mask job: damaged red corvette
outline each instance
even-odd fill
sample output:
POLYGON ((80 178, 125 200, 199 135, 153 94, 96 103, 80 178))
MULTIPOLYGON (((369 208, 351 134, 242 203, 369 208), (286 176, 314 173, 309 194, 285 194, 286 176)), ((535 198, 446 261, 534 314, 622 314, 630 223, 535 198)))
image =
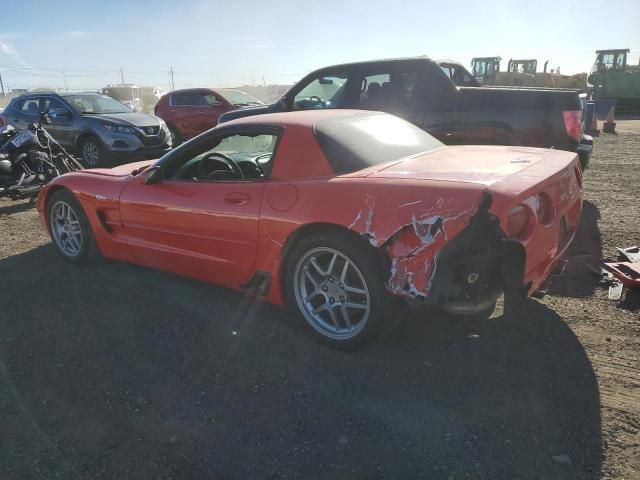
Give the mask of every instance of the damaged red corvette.
POLYGON ((541 289, 575 234, 582 207, 581 169, 576 153, 544 149, 500 146, 465 146, 447 147, 416 126, 389 114, 346 110, 326 110, 271 114, 245 118, 220 125, 173 150, 159 160, 71 173, 55 179, 39 194, 38 207, 42 224, 47 228, 59 253, 71 263, 83 263, 100 256, 159 268, 244 291, 278 305, 293 305, 312 332, 334 347, 358 346, 384 329, 398 296, 415 304, 435 306, 464 315, 490 315, 497 299, 504 292, 505 304, 541 289))

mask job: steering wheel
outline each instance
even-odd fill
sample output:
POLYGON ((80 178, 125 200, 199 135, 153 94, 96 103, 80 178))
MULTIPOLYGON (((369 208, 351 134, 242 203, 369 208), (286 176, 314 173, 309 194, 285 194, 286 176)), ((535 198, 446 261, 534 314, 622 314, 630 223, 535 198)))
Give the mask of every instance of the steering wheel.
POLYGON ((270 161, 272 157, 272 153, 263 153, 254 158, 255 163, 262 167, 270 162, 270 161))
POLYGON ((318 96, 313 95, 309 97, 309 101, 311 101, 317 104, 324 106, 324 103, 322 99, 318 96))
POLYGON ((198 167, 198 177, 201 178, 208 179, 216 170, 211 170, 207 171, 206 166, 209 160, 216 159, 226 164, 232 172, 236 175, 241 179, 244 180, 244 175, 242 171, 237 162, 227 155, 222 153, 214 152, 207 155, 200 160, 198 167))

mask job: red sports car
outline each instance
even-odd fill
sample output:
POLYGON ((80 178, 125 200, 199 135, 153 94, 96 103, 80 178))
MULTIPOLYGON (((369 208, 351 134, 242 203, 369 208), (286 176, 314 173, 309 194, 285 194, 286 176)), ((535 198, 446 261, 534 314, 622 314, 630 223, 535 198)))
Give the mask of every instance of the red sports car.
POLYGON ((491 314, 498 296, 521 298, 541 288, 575 234, 582 207, 581 171, 576 153, 535 148, 482 146, 446 147, 424 131, 392 115, 377 112, 321 110, 253 116, 223 124, 180 146, 154 163, 143 162, 106 169, 83 170, 58 177, 42 191, 37 202, 42 224, 47 228, 59 253, 71 263, 85 263, 98 255, 159 268, 240 290, 277 304, 292 304, 312 331, 332 346, 354 347, 382 330, 398 297, 416 304, 437 306, 466 316, 491 314))

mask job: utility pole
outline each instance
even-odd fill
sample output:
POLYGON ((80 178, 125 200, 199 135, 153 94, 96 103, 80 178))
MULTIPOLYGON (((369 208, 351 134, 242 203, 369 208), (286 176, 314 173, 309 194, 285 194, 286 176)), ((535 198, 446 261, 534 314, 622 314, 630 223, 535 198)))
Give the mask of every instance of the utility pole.
POLYGON ((122 84, 125 84, 124 78, 123 71, 122 67, 120 67, 121 78, 122 84))
POLYGON ((5 94, 4 86, 2 78, 2 74, 0 72, 0 87, 2 92, 2 96, 6 95, 5 94))
POLYGON ((69 93, 68 92, 68 89, 66 77, 65 72, 63 69, 62 73, 64 81, 65 88, 65 92, 69 93))
POLYGON ((173 67, 170 67, 170 71, 171 85, 171 89, 174 90, 175 90, 174 76, 174 72, 173 67))

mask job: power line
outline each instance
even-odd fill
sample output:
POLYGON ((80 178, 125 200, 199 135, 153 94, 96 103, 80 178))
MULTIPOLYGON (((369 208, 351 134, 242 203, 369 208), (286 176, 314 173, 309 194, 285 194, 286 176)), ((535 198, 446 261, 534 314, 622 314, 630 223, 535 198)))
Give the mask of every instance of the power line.
POLYGON ((70 72, 75 72, 98 73, 109 73, 116 72, 118 69, 108 70, 88 70, 84 69, 56 68, 38 67, 23 65, 5 65, 0 67, 0 69, 14 69, 29 70, 50 71, 54 71, 59 72, 63 70, 70 72))

